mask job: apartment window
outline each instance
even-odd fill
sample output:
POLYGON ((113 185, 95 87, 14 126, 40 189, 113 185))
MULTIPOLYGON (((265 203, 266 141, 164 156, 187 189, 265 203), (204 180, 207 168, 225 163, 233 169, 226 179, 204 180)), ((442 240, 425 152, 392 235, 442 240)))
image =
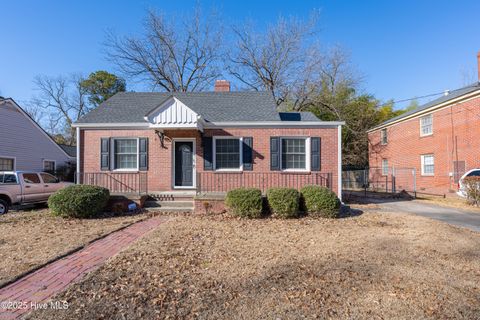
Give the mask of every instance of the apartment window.
POLYGON ((387 159, 382 159, 382 175, 388 175, 389 172, 388 161, 387 159))
POLYGON ((119 170, 134 170, 138 169, 138 139, 114 139, 114 169, 119 170))
POLYGON ((14 171, 15 160, 12 158, 10 158, 0 157, 0 171, 14 171))
POLYGON ((421 136, 425 136, 433 134, 433 119, 432 114, 425 116, 420 118, 420 134, 421 136))
POLYGON ((421 158, 421 174, 424 175, 434 175, 434 156, 433 154, 430 154, 426 155, 422 155, 421 158))
POLYGON ((306 152, 306 138, 281 138, 281 166, 282 170, 307 170, 306 161, 307 157, 306 152))
POLYGON ((381 130, 381 144, 383 145, 387 144, 388 140, 387 134, 387 130, 386 128, 381 130))
POLYGON ((44 160, 43 163, 43 171, 48 172, 54 172, 55 170, 55 161, 48 160, 44 160))
POLYGON ((241 138, 223 138, 215 137, 215 169, 220 170, 237 170, 241 169, 241 138))

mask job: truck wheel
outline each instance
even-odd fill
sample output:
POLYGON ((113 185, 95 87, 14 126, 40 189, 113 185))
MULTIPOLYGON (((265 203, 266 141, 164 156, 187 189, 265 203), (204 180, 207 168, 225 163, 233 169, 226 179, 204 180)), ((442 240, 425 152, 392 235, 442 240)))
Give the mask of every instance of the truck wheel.
POLYGON ((0 215, 5 214, 8 212, 9 208, 9 207, 8 203, 4 200, 0 199, 0 215))

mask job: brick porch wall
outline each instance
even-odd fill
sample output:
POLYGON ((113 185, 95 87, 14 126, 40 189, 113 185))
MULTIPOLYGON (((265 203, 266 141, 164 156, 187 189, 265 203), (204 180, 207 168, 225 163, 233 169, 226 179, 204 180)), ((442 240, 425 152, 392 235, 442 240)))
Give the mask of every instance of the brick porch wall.
MULTIPOLYGON (((195 130, 165 130, 165 148, 161 147, 160 139, 153 130, 104 130, 82 129, 80 149, 81 153, 80 168, 81 172, 100 172, 100 144, 101 138, 116 137, 149 137, 149 156, 148 191, 159 191, 172 190, 172 138, 196 138, 196 172, 204 172, 203 153, 201 146, 201 137, 199 132, 195 130)), ((338 169, 337 147, 338 131, 337 127, 330 128, 308 128, 304 129, 292 128, 270 128, 266 129, 238 128, 219 130, 205 130, 204 136, 222 136, 253 137, 253 172, 270 172, 270 136, 316 136, 321 137, 321 173, 331 173, 332 181, 332 189, 337 193, 338 169)), ((241 174, 236 173, 232 175, 240 176, 241 174)))
POLYGON ((433 135, 420 137, 420 118, 416 117, 387 127, 388 142, 385 146, 380 144, 381 131, 377 130, 369 134, 370 145, 369 156, 370 167, 381 167, 383 159, 387 159, 389 166, 416 168, 417 174, 417 191, 431 193, 447 194, 456 191, 456 183, 450 174, 454 171, 454 161, 465 161, 466 170, 480 167, 480 96, 475 98, 451 105, 433 112, 433 135), (434 154, 434 176, 421 176, 421 157, 425 154, 434 154))

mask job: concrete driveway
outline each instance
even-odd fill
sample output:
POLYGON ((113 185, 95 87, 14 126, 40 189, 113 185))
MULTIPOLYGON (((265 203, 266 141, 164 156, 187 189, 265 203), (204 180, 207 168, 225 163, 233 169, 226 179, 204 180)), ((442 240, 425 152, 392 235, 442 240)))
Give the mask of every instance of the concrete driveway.
POLYGON ((373 200, 370 202, 379 204, 383 211, 390 212, 401 212, 419 215, 448 223, 457 226, 464 227, 477 232, 480 232, 480 213, 477 213, 455 208, 450 208, 414 200, 413 201, 403 200, 371 199, 373 200))

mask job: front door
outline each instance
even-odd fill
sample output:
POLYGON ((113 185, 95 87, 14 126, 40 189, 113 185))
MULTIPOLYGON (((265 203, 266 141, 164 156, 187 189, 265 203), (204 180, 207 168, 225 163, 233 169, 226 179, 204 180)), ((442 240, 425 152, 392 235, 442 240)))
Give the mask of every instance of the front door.
POLYGON ((174 151, 174 155, 175 163, 174 175, 175 187, 193 187, 193 173, 194 169, 193 158, 193 141, 175 141, 174 151))

